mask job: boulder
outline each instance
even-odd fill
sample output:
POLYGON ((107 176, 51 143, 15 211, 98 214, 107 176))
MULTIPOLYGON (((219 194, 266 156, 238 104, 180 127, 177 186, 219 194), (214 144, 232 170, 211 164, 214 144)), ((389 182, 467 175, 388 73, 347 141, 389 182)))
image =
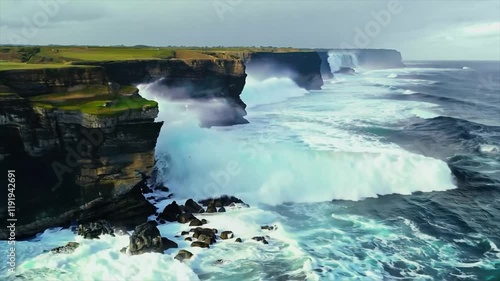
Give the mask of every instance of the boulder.
POLYGON ((224 207, 220 207, 218 211, 219 212, 226 212, 226 211, 224 207))
POLYGON ((76 248, 78 248, 80 244, 76 242, 69 242, 64 246, 58 247, 51 250, 49 250, 53 253, 58 254, 62 253, 63 254, 69 254, 74 252, 76 248))
POLYGON ((242 239, 240 238, 238 238, 234 241, 240 243, 242 242, 242 239))
POLYGON ((176 244, 175 242, 164 237, 162 237, 162 240, 163 250, 165 250, 173 248, 178 248, 177 242, 176 244))
POLYGON ((162 212, 158 217, 160 219, 162 219, 166 221, 173 222, 177 221, 178 217, 178 216, 182 214, 182 211, 179 205, 178 205, 175 201, 170 204, 166 206, 162 212))
POLYGON ((132 255, 137 255, 150 252, 163 253, 164 250, 177 247, 176 243, 166 238, 161 237, 159 230, 153 222, 147 222, 136 227, 132 236, 130 236, 129 250, 132 255))
POLYGON ((334 74, 344 74, 353 75, 355 74, 355 70, 353 68, 347 67, 341 67, 340 69, 334 72, 334 74))
POLYGON ((156 185, 155 188, 157 190, 165 192, 169 192, 169 188, 165 186, 161 185, 156 185))
POLYGON ((188 231, 182 231, 181 234, 181 235, 185 236, 183 235, 189 235, 190 232, 188 231))
POLYGON ((180 250, 176 256, 174 258, 182 262, 183 260, 190 259, 193 255, 192 253, 186 250, 180 250))
POLYGON ((202 221, 196 218, 195 218, 190 222, 189 226, 199 226, 203 225, 202 221))
POLYGON ((183 240, 188 241, 192 241, 193 239, 191 237, 187 237, 183 240))
POLYGON ((234 235, 232 231, 223 231, 222 233, 221 231, 220 238, 223 239, 230 239, 234 237, 234 235))
POLYGON ((216 229, 204 228, 198 228, 200 227, 193 229, 193 238, 195 238, 204 242, 208 244, 212 244, 216 242, 216 235, 217 231, 216 229))
POLYGON ((78 227, 77 233, 82 236, 86 239, 98 239, 100 235, 103 235, 108 234, 114 236, 114 231, 111 225, 108 221, 104 220, 97 220, 99 221, 89 223, 81 224, 78 227))
POLYGON ((191 246, 194 247, 206 248, 210 248, 209 244, 205 243, 201 241, 195 241, 191 243, 191 246))
POLYGON ((230 196, 224 195, 218 198, 211 198, 203 200, 201 200, 198 202, 204 206, 205 206, 214 205, 212 206, 219 207, 228 206, 234 203, 246 204, 240 199, 233 196, 230 196))
POLYGON ((265 226, 261 226, 262 231, 263 230, 267 230, 272 231, 277 229, 277 226, 273 226, 263 225, 265 226))
POLYGON ((205 219, 203 219, 201 220, 202 224, 206 224, 209 222, 205 219))
POLYGON ((216 213, 217 211, 216 207, 213 205, 209 205, 207 208, 206 212, 209 213, 216 213))
POLYGON ((185 210, 186 212, 195 213, 203 213, 204 211, 203 207, 201 206, 192 199, 188 199, 185 203, 185 210))
POLYGON ((183 213, 179 215, 177 219, 178 222, 184 224, 196 219, 196 217, 190 213, 183 213))
POLYGON ((262 242, 264 244, 269 244, 268 242, 264 237, 260 236, 255 236, 257 237, 253 237, 252 239, 258 241, 258 242, 262 242))

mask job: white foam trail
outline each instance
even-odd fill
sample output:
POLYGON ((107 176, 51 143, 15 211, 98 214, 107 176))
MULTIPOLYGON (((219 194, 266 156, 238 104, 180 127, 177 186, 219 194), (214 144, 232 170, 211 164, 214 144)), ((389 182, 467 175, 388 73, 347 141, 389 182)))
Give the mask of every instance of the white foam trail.
POLYGON ((496 145, 484 144, 479 146, 479 151, 483 153, 490 154, 496 154, 500 153, 500 147, 496 145))
MULTIPOLYGON (((17 253, 21 254, 15 274, 22 275, 27 280, 138 280, 198 280, 198 276, 185 264, 173 259, 178 249, 167 250, 166 254, 150 253, 137 256, 131 256, 120 253, 120 249, 129 244, 129 236, 124 235, 113 237, 109 235, 102 236, 97 240, 84 239, 68 230, 49 229, 34 241, 20 241, 16 242, 17 253), (42 252, 65 244, 71 241, 75 241, 81 244, 72 254, 55 254, 42 252)), ((0 250, 10 246, 5 243, 0 243, 0 250)))

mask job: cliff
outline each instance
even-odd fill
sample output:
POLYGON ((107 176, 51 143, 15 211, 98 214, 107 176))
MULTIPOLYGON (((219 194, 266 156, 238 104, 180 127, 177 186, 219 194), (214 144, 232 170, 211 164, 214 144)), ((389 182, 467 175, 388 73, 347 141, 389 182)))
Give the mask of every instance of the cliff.
MULTIPOLYGON (((141 174, 150 174, 154 165, 154 152, 158 135, 162 124, 153 122, 158 113, 158 107, 146 107, 135 110, 125 110, 113 115, 95 115, 72 110, 64 110, 37 105, 18 95, 10 95, 2 94, 0 98, 0 134, 4 136, 0 142, 0 166, 2 170, 16 170, 16 194, 17 239, 27 237, 50 227, 65 225, 76 220, 103 218, 113 218, 117 225, 132 225, 145 221, 154 210, 137 189, 132 188, 142 180, 141 174)), ((6 221, 7 210, 2 209, 0 213, 2 221, 6 221)), ((7 234, 4 227, 0 231, 0 239, 5 239, 7 234)))
POLYGON ((159 83, 166 87, 162 92, 163 96, 175 100, 194 100, 207 103, 213 100, 217 100, 224 104, 223 108, 219 107, 210 109, 214 111, 203 115, 201 122, 204 126, 221 126, 248 123, 243 117, 246 115, 246 106, 239 96, 245 85, 246 75, 245 66, 242 60, 236 59, 173 59, 169 60, 142 60, 107 62, 85 62, 85 64, 98 66, 103 69, 106 79, 121 84, 135 84, 155 81, 162 79, 159 83))
MULTIPOLYGON (((223 109, 217 107, 207 120, 201 120, 205 126, 244 123, 245 105, 239 97, 244 86, 246 76, 244 63, 240 60, 204 59, 174 60, 152 60, 97 62, 50 68, 6 70, 0 71, 0 105, 0 167, 4 170, 15 170, 18 175, 16 193, 17 238, 29 237, 49 227, 67 225, 72 222, 101 219, 110 219, 115 225, 134 226, 145 221, 155 210, 142 196, 139 185, 144 183, 143 178, 151 173, 155 163, 154 154, 156 143, 162 124, 153 122, 159 113, 157 104, 142 98, 131 84, 154 81, 162 78, 160 83, 166 87, 165 96, 172 99, 198 101, 202 104, 217 99, 228 105, 223 109)), ((0 239, 6 239, 7 233, 3 227, 0 231, 0 239)), ((5 222, 7 210, 1 209, 0 218, 5 222)))
POLYGON ((299 86, 308 90, 319 90, 323 86, 323 82, 321 74, 321 59, 317 53, 304 51, 305 52, 260 52, 250 53, 246 58, 247 72, 258 78, 279 77, 287 77, 292 79, 299 86))

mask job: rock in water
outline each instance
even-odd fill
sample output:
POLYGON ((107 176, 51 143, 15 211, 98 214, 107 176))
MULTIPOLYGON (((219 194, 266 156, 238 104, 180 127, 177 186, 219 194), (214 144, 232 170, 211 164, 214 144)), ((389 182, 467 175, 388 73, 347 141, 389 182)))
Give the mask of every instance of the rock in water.
POLYGON ((78 248, 80 244, 76 242, 69 242, 64 246, 58 247, 51 250, 51 252, 56 254, 60 253, 65 254, 69 254, 74 252, 76 248, 78 248))
POLYGON ((177 242, 176 244, 175 242, 164 237, 162 237, 162 240, 163 250, 165 250, 173 248, 178 248, 177 242))
POLYGON ((353 68, 347 67, 341 67, 339 70, 334 72, 336 74, 344 74, 353 75, 355 74, 355 70, 353 68))
POLYGON ((277 229, 277 226, 273 226, 263 225, 265 226, 261 226, 262 231, 263 230, 267 230, 272 231, 277 229))
POLYGON ((201 206, 192 199, 188 199, 185 204, 185 210, 186 212, 195 213, 203 213, 204 211, 203 207, 201 206))
POLYGON ((233 196, 230 196, 224 195, 218 198, 211 198, 199 201, 203 206, 207 206, 212 205, 216 207, 220 207, 227 206, 238 203, 246 205, 242 200, 233 196))
POLYGON ((264 244, 269 244, 268 242, 264 237, 260 236, 255 236, 257 237, 253 237, 252 239, 258 241, 258 242, 262 242, 264 244))
POLYGON ((193 232, 193 237, 198 239, 208 244, 212 244, 216 242, 216 236, 217 230, 215 229, 205 228, 201 228, 199 227, 192 230, 194 233, 193 232))
POLYGON ((196 216, 195 218, 191 213, 182 213, 184 214, 180 214, 177 219, 178 222, 183 224, 186 223, 187 223, 193 220, 196 220, 196 216))
POLYGON ((192 253, 186 250, 180 250, 176 256, 174 258, 182 262, 182 261, 186 259, 190 259, 193 255, 192 253))
POLYGON ((182 211, 179 205, 175 202, 175 201, 165 207, 163 211, 158 217, 160 219, 162 219, 170 222, 174 222, 178 220, 178 216, 182 214, 182 211))
POLYGON ((240 238, 238 238, 234 241, 240 243, 242 242, 242 239, 240 238))
POLYGON ((229 239, 233 238, 234 235, 232 231, 223 231, 220 236, 221 239, 229 239))
POLYGON ((226 212, 226 211, 224 207, 220 207, 218 211, 219 212, 226 212))
POLYGON ((202 221, 196 218, 195 218, 190 222, 189 226, 199 226, 203 225, 202 221))
POLYGON ((78 225, 78 229, 77 233, 82 236, 86 239, 98 239, 100 235, 110 234, 110 235, 114 236, 114 231, 111 225, 108 221, 103 220, 99 220, 99 221, 88 223, 78 225))
POLYGON ((132 255, 137 255, 150 252, 163 253, 166 249, 178 247, 176 243, 165 238, 161 237, 160 233, 155 223, 151 222, 147 222, 136 227, 132 236, 130 237, 129 250, 132 255))
POLYGON ((209 244, 206 243, 201 241, 194 241, 196 242, 192 242, 191 245, 193 247, 208 248, 210 248, 209 244))
POLYGON ((216 213, 217 211, 216 207, 213 205, 208 205, 206 212, 209 213, 216 213))

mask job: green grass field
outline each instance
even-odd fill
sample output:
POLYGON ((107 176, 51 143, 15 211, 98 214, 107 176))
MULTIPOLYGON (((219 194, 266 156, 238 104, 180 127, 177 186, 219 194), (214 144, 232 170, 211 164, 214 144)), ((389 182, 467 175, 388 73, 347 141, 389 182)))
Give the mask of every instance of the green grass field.
POLYGON ((1 61, 0 62, 0 71, 5 70, 26 69, 41 69, 52 68, 73 67, 89 67, 87 66, 72 65, 62 64, 33 64, 18 62, 3 61, 5 60, 1 61))
POLYGON ((98 115, 113 115, 120 114, 128 110, 142 110, 143 107, 156 107, 157 103, 132 94, 138 90, 134 87, 130 86, 121 88, 119 94, 110 94, 106 86, 93 86, 87 88, 67 93, 59 93, 36 96, 29 98, 34 106, 49 109, 58 109, 72 111, 78 111, 89 114, 98 115), (104 105, 108 102, 112 102, 107 106, 104 105))

